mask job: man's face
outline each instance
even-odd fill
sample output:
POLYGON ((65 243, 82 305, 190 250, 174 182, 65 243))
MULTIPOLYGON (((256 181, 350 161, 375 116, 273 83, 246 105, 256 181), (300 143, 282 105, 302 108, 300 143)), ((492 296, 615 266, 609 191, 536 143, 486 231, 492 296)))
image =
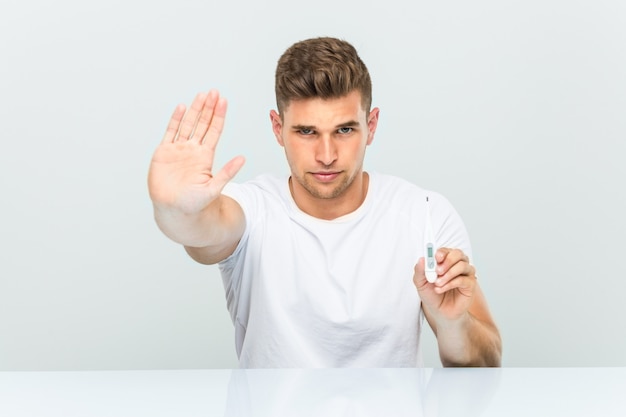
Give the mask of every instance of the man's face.
POLYGON ((367 116, 361 104, 361 95, 357 90, 341 98, 324 100, 319 98, 292 101, 283 112, 282 118, 274 111, 270 113, 274 132, 279 143, 284 148, 291 171, 294 197, 303 196, 310 202, 320 200, 361 198, 362 190, 352 189, 362 185, 361 178, 365 147, 372 142, 377 123, 379 110, 374 108, 367 116), (360 179, 355 184, 355 178, 360 179))

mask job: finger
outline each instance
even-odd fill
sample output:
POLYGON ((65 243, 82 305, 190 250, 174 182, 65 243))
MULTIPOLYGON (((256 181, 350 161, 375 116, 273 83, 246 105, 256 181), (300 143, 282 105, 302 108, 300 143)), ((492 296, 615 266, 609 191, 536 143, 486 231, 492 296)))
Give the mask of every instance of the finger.
POLYGON ((443 263, 445 259, 452 250, 448 248, 442 247, 437 250, 437 251, 435 255, 436 260, 438 264, 439 264, 443 263))
POLYGON ((223 129, 227 108, 227 100, 223 97, 219 97, 215 105, 215 107, 212 113, 212 117, 208 128, 202 140, 203 144, 214 150, 221 135, 223 129))
POLYGON ((414 272, 413 281, 418 290, 422 289, 429 284, 425 275, 425 261, 422 256, 414 268, 414 272))
POLYGON ((438 287, 443 287, 449 282, 459 277, 467 276, 472 277, 474 276, 474 270, 473 266, 468 263, 464 261, 460 261, 455 264, 444 274, 438 277, 434 284, 438 287))
POLYGON ((184 104, 179 104, 174 111, 171 117, 164 136, 162 142, 163 143, 170 143, 174 141, 178 132, 180 125, 182 119, 186 108, 184 104))
POLYGON ((470 297, 473 293, 476 285, 476 279, 472 276, 473 277, 462 275, 464 276, 459 276, 450 281, 446 285, 439 287, 435 287, 435 292, 442 294, 455 289, 459 291, 462 295, 470 297))
POLYGON ((436 254, 437 266, 436 270, 438 275, 443 275, 454 265, 459 262, 465 262, 469 263, 469 259, 460 249, 439 248, 436 254))
POLYGON ((216 90, 210 90, 205 100, 200 114, 198 118, 197 124, 193 133, 193 137, 200 142, 202 142, 210 125, 211 121, 213 117, 216 105, 219 99, 219 92, 216 90))
POLYGON ((245 158, 242 156, 237 156, 224 165, 224 166, 213 178, 211 182, 212 187, 216 193, 220 192, 224 187, 239 171, 245 163, 245 158))
POLYGON ((190 108, 185 115, 182 122, 178 136, 175 140, 179 140, 180 141, 189 139, 193 133, 194 128, 196 124, 198 116, 203 108, 207 95, 206 93, 199 93, 195 98, 190 108))

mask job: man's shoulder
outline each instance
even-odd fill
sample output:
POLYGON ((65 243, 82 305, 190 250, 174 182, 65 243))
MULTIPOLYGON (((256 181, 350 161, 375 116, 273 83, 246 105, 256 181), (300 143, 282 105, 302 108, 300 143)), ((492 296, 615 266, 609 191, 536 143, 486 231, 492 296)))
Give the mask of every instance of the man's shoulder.
POLYGON ((269 174, 262 174, 251 179, 240 182, 231 182, 226 185, 222 191, 222 194, 236 201, 242 209, 248 220, 257 219, 269 210, 276 213, 281 211, 288 210, 290 205, 288 181, 288 177, 269 174))
POLYGON ((263 174, 242 182, 234 182, 228 183, 224 189, 225 194, 257 193, 261 195, 270 195, 279 196, 283 195, 288 183, 287 177, 271 174, 263 174))
POLYGON ((287 177, 283 175, 270 174, 266 173, 267 174, 260 174, 250 179, 240 182, 235 183, 239 186, 244 186, 255 187, 263 189, 277 189, 285 185, 287 181, 287 177))
POLYGON ((414 199, 421 199, 427 195, 431 191, 427 190, 404 178, 393 175, 377 172, 371 172, 369 173, 371 180, 372 190, 377 196, 377 198, 391 198, 414 199))
POLYGON ((376 171, 369 171, 369 174, 372 179, 377 182, 384 185, 388 185, 400 187, 404 187, 415 188, 420 189, 420 187, 404 178, 394 175, 380 172, 376 171))
POLYGON ((404 178, 388 174, 376 172, 370 172, 372 188, 372 193, 375 200, 383 202, 388 205, 393 205, 397 204, 408 208, 417 206, 421 206, 425 203, 427 198, 431 205, 442 209, 451 205, 446 197, 440 193, 431 189, 425 188, 410 181, 404 178))

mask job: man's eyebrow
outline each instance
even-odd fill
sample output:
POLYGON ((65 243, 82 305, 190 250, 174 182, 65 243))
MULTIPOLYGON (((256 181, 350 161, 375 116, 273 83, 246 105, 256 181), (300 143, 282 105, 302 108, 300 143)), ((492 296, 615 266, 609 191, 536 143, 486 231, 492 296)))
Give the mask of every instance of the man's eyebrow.
MULTIPOLYGON (((335 128, 350 127, 357 127, 359 126, 359 122, 355 120, 351 120, 339 124, 335 126, 335 128)), ((313 125, 303 125, 299 124, 297 125, 293 125, 291 128, 294 130, 316 130, 316 127, 313 125)))
POLYGON ((357 127, 359 126, 359 122, 355 120, 351 120, 337 125, 336 128, 347 127, 357 127))
POLYGON ((293 125, 292 128, 294 130, 315 130, 315 126, 311 125, 293 125))

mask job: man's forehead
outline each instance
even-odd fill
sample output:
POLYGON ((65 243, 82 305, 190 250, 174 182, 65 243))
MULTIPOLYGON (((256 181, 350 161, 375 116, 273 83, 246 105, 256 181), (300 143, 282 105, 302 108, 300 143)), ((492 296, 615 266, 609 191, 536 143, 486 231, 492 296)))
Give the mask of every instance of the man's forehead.
POLYGON ((319 98, 292 100, 289 104, 283 111, 282 118, 290 124, 305 125, 316 125, 321 124, 325 125, 329 124, 336 125, 355 122, 365 116, 359 93, 357 97, 350 95, 338 98, 325 99, 319 98))

